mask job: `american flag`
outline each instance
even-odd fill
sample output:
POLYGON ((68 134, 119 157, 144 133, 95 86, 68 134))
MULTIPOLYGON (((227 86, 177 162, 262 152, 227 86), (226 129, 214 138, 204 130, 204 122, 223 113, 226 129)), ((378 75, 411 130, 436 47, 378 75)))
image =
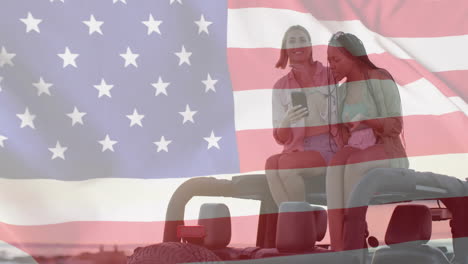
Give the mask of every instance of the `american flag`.
MULTIPOLYGON (((467 2, 463 0, 444 1, 330 0, 326 1, 236 0, 223 1, 215 0, 34 0, 4 1, 0 2, 0 160, 1 173, 0 239, 32 254, 66 253, 51 247, 37 251, 30 243, 83 245, 92 244, 146 244, 160 241, 167 201, 175 188, 187 178, 263 171, 267 157, 282 151, 272 137, 271 90, 275 81, 288 72, 274 68, 284 32, 292 25, 302 25, 311 32, 315 59, 326 64, 326 46, 331 35, 337 31, 352 32, 363 41, 373 62, 391 72, 398 85, 402 99, 407 150, 412 168, 463 177, 468 168, 467 71, 466 49, 468 42, 467 2)), ((255 211, 244 206, 234 209, 234 215, 247 215, 255 211)), ((232 239, 244 242, 245 237, 239 235, 232 239)))
POLYGON ((99 1, 64 1, 38 1, 34 3, 9 2, 2 4, 2 88, 2 134, 6 137, 2 160, 7 178, 41 178, 63 180, 80 180, 98 178, 163 178, 186 177, 235 172, 238 166, 233 117, 232 92, 226 61, 226 24, 225 13, 218 13, 219 8, 225 10, 225 5, 208 3, 209 10, 195 3, 193 8, 175 1, 171 4, 152 1, 99 1))

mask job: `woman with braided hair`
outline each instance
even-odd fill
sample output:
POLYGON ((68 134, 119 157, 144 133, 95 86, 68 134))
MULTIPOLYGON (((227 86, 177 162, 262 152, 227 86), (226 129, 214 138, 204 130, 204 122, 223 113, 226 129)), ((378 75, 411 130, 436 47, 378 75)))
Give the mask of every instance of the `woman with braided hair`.
POLYGON ((397 87, 389 72, 374 65, 370 60, 363 44, 354 34, 338 32, 330 40, 327 53, 330 66, 330 81, 336 84, 334 90, 337 100, 337 116, 338 124, 332 132, 340 148, 331 160, 327 169, 326 180, 327 204, 329 211, 330 234, 332 249, 337 250, 343 250, 343 235, 344 209, 355 184, 372 168, 408 168, 408 162, 401 138, 403 125, 400 94, 397 87))

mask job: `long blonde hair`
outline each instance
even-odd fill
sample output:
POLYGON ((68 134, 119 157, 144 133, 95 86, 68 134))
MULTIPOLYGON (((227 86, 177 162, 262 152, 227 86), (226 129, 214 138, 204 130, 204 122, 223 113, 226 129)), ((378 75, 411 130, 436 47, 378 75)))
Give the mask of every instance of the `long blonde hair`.
POLYGON ((282 40, 282 44, 280 52, 280 57, 277 62, 275 66, 277 68, 285 69, 287 65, 289 58, 287 51, 286 45, 287 43, 287 36, 291 31, 296 30, 300 30, 304 32, 308 38, 309 42, 311 42, 311 38, 309 32, 302 26, 298 25, 294 25, 289 28, 288 29, 285 33, 282 40))

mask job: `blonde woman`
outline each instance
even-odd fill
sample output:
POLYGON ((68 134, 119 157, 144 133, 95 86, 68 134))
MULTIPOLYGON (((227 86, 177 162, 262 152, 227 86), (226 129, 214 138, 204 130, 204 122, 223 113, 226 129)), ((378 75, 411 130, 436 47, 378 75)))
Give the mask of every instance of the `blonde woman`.
POLYGON ((330 136, 328 124, 328 114, 329 106, 327 97, 328 91, 327 69, 321 63, 314 61, 310 35, 306 29, 301 26, 291 26, 284 35, 280 57, 275 67, 284 69, 288 66, 292 69, 276 83, 273 90, 273 100, 272 104, 273 114, 274 136, 277 143, 283 146, 282 153, 270 157, 266 163, 266 173, 269 186, 273 197, 278 206, 284 201, 305 201, 305 189, 303 177, 312 177, 324 175, 326 171, 326 165, 333 155, 335 143, 330 136), (303 98, 302 105, 294 105, 294 95, 303 98))

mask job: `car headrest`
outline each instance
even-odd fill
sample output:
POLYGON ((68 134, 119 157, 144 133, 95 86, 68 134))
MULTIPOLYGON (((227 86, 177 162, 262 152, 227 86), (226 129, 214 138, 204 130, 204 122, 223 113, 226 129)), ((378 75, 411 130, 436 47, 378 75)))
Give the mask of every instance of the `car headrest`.
POLYGON ((395 244, 406 243, 403 245, 421 245, 427 243, 430 239, 432 231, 432 220, 431 213, 428 207, 424 205, 399 205, 394 210, 386 233, 385 240, 386 244, 392 246, 399 246, 395 244))
POLYGON ((201 206, 199 214, 198 225, 205 226, 205 235, 203 243, 204 246, 211 249, 217 249, 226 247, 230 243, 231 237, 231 221, 229 208, 225 204, 217 203, 206 203, 201 206))
POLYGON ((328 216, 327 212, 323 207, 317 206, 311 206, 311 207, 314 212, 315 221, 316 235, 316 240, 317 242, 323 240, 326 234, 328 222, 328 216))
POLYGON ((276 248, 281 252, 294 252, 312 249, 315 244, 317 235, 316 228, 315 212, 313 207, 309 204, 305 202, 285 202, 280 205, 277 225, 276 248))

